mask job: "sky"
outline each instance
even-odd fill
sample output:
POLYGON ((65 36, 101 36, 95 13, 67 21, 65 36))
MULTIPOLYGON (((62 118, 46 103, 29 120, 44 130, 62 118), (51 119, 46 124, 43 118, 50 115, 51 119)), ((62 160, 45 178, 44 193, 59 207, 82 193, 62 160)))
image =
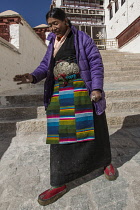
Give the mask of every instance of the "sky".
POLYGON ((3 1, 1 0, 0 7, 0 13, 7 10, 12 10, 20 14, 28 23, 29 24, 33 27, 37 26, 41 24, 46 24, 46 20, 45 18, 46 14, 49 10, 50 8, 51 0, 5 0, 3 1))

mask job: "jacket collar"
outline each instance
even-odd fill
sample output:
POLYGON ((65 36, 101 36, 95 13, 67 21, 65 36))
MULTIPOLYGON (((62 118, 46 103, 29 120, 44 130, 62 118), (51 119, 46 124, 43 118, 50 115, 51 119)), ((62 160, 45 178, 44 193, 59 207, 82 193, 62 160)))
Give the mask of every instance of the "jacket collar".
POLYGON ((75 26, 74 27, 72 24, 71 29, 73 33, 73 34, 77 34, 78 30, 75 26))
POLYGON ((51 39, 55 39, 56 37, 56 35, 55 34, 51 32, 51 34, 50 32, 47 38, 48 41, 51 41, 51 39))

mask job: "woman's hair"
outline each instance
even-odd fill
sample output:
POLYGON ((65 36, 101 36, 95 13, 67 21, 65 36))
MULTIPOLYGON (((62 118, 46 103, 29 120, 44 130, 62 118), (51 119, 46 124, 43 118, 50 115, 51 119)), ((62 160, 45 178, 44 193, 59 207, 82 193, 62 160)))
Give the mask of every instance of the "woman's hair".
MULTIPOLYGON (((65 11, 59 8, 54 8, 50 10, 46 15, 46 20, 47 22, 48 18, 53 18, 63 21, 67 18, 66 13, 64 12, 65 11)), ((67 19, 68 21, 69 26, 71 26, 71 23, 69 19, 67 19)))
POLYGON ((58 8, 54 8, 50 10, 46 15, 46 20, 48 20, 48 18, 53 18, 63 21, 66 19, 66 14, 62 9, 58 8))

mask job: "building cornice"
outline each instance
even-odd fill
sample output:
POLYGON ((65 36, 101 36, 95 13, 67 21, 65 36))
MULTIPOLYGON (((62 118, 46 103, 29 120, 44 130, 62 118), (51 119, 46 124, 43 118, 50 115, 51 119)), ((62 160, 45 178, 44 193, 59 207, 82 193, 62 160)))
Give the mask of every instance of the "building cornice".
POLYGON ((136 19, 124 30, 116 37, 118 40, 118 44, 119 48, 126 44, 128 42, 135 37, 140 34, 140 16, 136 19))

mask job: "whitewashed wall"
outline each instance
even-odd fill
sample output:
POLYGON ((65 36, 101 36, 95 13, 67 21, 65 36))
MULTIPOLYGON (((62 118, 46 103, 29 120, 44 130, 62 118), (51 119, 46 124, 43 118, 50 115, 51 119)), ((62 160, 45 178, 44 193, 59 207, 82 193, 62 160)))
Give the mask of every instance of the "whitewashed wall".
POLYGON ((9 26, 10 30, 10 43, 14 45, 15 47, 19 49, 19 29, 20 25, 18 24, 12 24, 9 26))
POLYGON ((22 25, 20 25, 20 42, 19 40, 20 45, 19 50, 21 53, 20 59, 21 67, 21 72, 31 72, 37 67, 44 56, 45 53, 47 48, 45 44, 33 30, 33 29, 29 27, 27 23, 26 22, 22 25), (26 66, 23 65, 26 63, 26 66))
POLYGON ((140 35, 139 35, 132 40, 119 49, 119 51, 125 52, 140 53, 140 43, 139 45, 140 41, 140 35))
POLYGON ((62 0, 56 0, 56 7, 60 7, 62 2, 62 0))
POLYGON ((115 14, 115 3, 112 3, 113 11, 113 16, 111 20, 109 20, 109 9, 107 9, 108 3, 110 1, 106 0, 105 1, 105 20, 107 35, 108 38, 113 38, 120 34, 123 30, 131 24, 135 19, 139 17, 140 13, 140 0, 126 0, 126 1, 121 7, 121 0, 119 0, 119 9, 115 14))
POLYGON ((20 25, 15 24, 10 26, 11 40, 12 45, 6 41, 1 38, 0 39, 0 62, 1 66, 0 71, 0 92, 1 92, 13 89, 19 88, 13 81, 13 77, 17 74, 31 73, 40 63, 45 54, 47 48, 45 44, 25 21, 23 21, 23 25, 19 24, 20 25), (14 46, 15 44, 16 48, 14 46))
MULTIPOLYGON (((140 0, 126 0, 124 4, 121 7, 121 0, 119 0, 119 9, 115 14, 115 3, 112 3, 113 12, 113 16, 111 20, 109 18, 109 10, 107 7, 109 3, 109 1, 107 0, 105 0, 104 6, 105 8, 105 23, 106 27, 107 39, 113 39, 115 38, 126 28, 136 19, 139 17, 140 13, 140 0)), ((131 44, 134 49, 134 47, 138 39, 133 39, 133 40, 130 41, 135 43, 134 44, 134 46, 132 42, 131 44), (135 42, 133 41, 135 40, 135 42)), ((131 51, 131 49, 128 49, 129 47, 126 49, 131 51)), ((123 47, 120 49, 123 50, 123 47)), ((125 47, 124 50, 125 52, 125 47)), ((140 53, 140 48, 139 51, 140 53)))

